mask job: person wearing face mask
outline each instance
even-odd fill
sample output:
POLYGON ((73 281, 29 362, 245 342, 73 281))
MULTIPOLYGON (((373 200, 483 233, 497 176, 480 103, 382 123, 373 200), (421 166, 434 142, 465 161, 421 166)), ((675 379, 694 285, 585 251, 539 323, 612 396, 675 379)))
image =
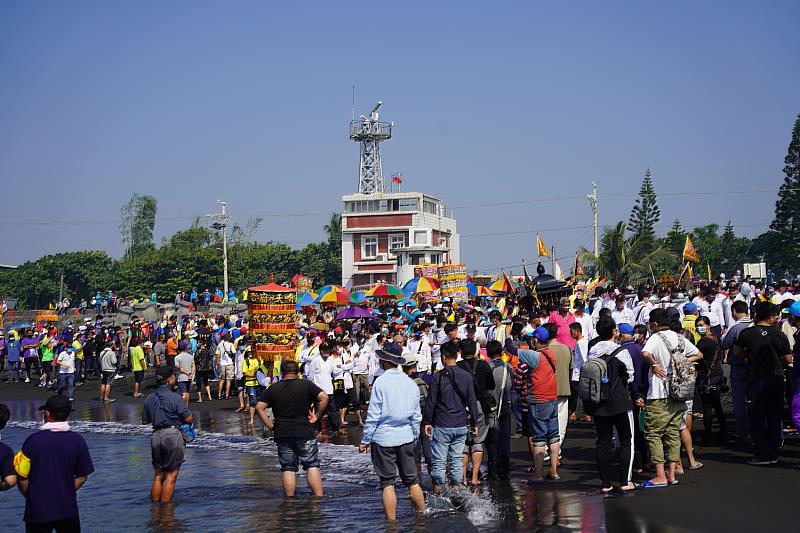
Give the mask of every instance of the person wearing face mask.
POLYGON ((572 352, 575 348, 575 341, 570 333, 570 325, 575 322, 575 318, 570 311, 570 299, 567 297, 562 297, 559 302, 559 306, 558 310, 551 313, 548 318, 548 324, 554 324, 556 327, 556 337, 557 342, 568 347, 572 352))
MULTIPOLYGON (((339 410, 339 415, 340 431, 343 432, 343 428, 348 425, 345 419, 348 405, 353 406, 355 403, 355 394, 352 376, 353 362, 346 349, 347 345, 346 341, 337 341, 331 357, 332 363, 333 378, 334 398, 339 410)), ((360 413, 357 408, 355 409, 358 415, 360 427, 363 423, 360 413)))
POLYGON ((727 441, 726 420, 721 403, 721 389, 724 377, 722 368, 721 351, 719 344, 711 329, 709 320, 705 317, 698 317, 696 321, 696 331, 701 337, 697 344, 697 348, 703 353, 703 359, 697 363, 697 386, 702 402, 704 430, 703 439, 699 443, 707 446, 711 444, 714 413, 715 412, 719 426, 719 443, 723 444, 727 441))
POLYGON ((626 298, 624 294, 620 294, 615 299, 615 305, 612 310, 611 317, 616 324, 626 323, 632 326, 636 323, 634 312, 626 305, 626 298))
POLYGON ((635 402, 646 399, 648 388, 648 371, 642 353, 642 348, 646 339, 648 330, 646 325, 639 324, 632 328, 625 324, 618 326, 619 332, 619 342, 629 353, 634 370, 634 380, 629 386, 630 395, 633 401, 634 435, 633 473, 641 473, 648 462, 648 449, 644 434, 644 411, 635 402))

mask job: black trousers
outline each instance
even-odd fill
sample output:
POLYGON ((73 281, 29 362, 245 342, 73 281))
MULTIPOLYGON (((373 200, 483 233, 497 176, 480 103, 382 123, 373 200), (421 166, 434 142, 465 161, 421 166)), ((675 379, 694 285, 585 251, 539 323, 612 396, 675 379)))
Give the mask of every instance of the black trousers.
POLYGON ((617 480, 622 486, 627 484, 631 481, 633 458, 633 411, 629 411, 608 417, 595 415, 593 419, 595 423, 597 434, 597 462, 601 480, 604 486, 610 485, 617 480), (619 441, 619 458, 621 465, 618 471, 611 465, 615 459, 613 440, 613 432, 616 428, 619 441))
POLYGON ((754 381, 748 384, 747 396, 750 401, 748 411, 751 427, 751 432, 755 446, 755 457, 760 460, 777 460, 781 439, 781 420, 784 398, 784 384, 782 378, 774 378, 770 381, 754 381))
POLYGON ((727 432, 726 418, 721 403, 721 393, 718 391, 706 394, 701 394, 702 407, 703 413, 704 433, 703 438, 706 445, 710 440, 712 435, 713 421, 715 412, 720 431, 720 437, 724 440, 726 436, 727 432))
POLYGON ((485 443, 488 459, 488 469, 490 477, 499 478, 507 478, 510 470, 511 442, 513 415, 511 409, 502 409, 499 416, 497 427, 489 427, 485 443))
POLYGON ((26 533, 51 533, 54 531, 57 533, 80 533, 81 527, 79 515, 75 515, 75 516, 55 521, 38 524, 32 524, 26 523, 26 533))

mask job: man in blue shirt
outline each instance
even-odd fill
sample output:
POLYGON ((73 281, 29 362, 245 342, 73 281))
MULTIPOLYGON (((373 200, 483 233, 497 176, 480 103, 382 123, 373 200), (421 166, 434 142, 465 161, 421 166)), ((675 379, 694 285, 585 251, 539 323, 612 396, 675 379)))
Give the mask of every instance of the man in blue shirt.
POLYGON ((24 519, 27 532, 50 532, 54 529, 59 532, 80 532, 77 492, 95 470, 87 446, 82 436, 71 431, 67 419, 71 411, 71 403, 66 396, 51 396, 39 410, 44 412, 45 423, 40 430, 27 438, 14 460, 15 469, 18 476, 18 489, 26 500, 24 519))
POLYGON ((181 396, 172 390, 176 383, 173 367, 166 366, 157 368, 156 380, 159 385, 156 391, 148 396, 143 407, 143 423, 151 423, 153 427, 151 443, 152 462, 155 472, 151 488, 151 501, 169 502, 173 495, 177 479, 181 466, 184 461, 185 443, 180 429, 184 423, 191 423, 192 415, 181 396))
POLYGON ((410 500, 418 512, 423 512, 425 508, 423 493, 419 483, 414 456, 414 447, 419 434, 420 423, 422 419, 419 403, 419 387, 399 366, 405 363, 400 346, 392 343, 375 352, 384 371, 374 382, 359 451, 363 453, 370 449, 373 466, 380 479, 383 505, 387 520, 391 522, 396 521, 397 500, 394 486, 398 471, 404 484, 408 488, 410 500))
POLYGON ((21 350, 21 346, 20 342, 14 333, 10 331, 7 343, 8 373, 7 376, 7 382, 11 383, 11 382, 15 383, 19 381, 20 374, 19 370, 21 350))

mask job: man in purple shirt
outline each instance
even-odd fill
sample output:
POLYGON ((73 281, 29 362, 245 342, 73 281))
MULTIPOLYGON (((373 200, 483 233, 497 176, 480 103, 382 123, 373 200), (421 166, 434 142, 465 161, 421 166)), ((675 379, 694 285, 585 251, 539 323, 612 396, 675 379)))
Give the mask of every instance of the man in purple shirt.
POLYGON ((15 469, 18 476, 18 488, 26 500, 24 519, 27 532, 50 532, 54 529, 59 532, 80 532, 80 522, 77 500, 77 492, 95 470, 86 443, 80 434, 71 431, 67 420, 71 411, 71 404, 67 396, 51 396, 39 410, 44 412, 45 423, 40 430, 27 438, 14 460, 15 469))
POLYGON ((38 374, 41 375, 41 371, 38 350, 39 343, 34 334, 35 333, 33 329, 29 329, 22 340, 21 345, 25 367, 26 375, 25 383, 31 382, 32 368, 35 367, 38 374))

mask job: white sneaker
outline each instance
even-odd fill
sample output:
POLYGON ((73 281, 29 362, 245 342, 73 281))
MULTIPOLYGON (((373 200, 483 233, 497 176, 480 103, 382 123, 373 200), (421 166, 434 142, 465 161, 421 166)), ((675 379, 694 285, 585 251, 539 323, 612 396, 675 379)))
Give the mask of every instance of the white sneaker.
POLYGON ((26 376, 25 383, 30 383, 30 378, 27 378, 26 376))
POLYGON ((114 380, 124 379, 122 378, 125 377, 119 374, 117 374, 114 376, 114 380))

